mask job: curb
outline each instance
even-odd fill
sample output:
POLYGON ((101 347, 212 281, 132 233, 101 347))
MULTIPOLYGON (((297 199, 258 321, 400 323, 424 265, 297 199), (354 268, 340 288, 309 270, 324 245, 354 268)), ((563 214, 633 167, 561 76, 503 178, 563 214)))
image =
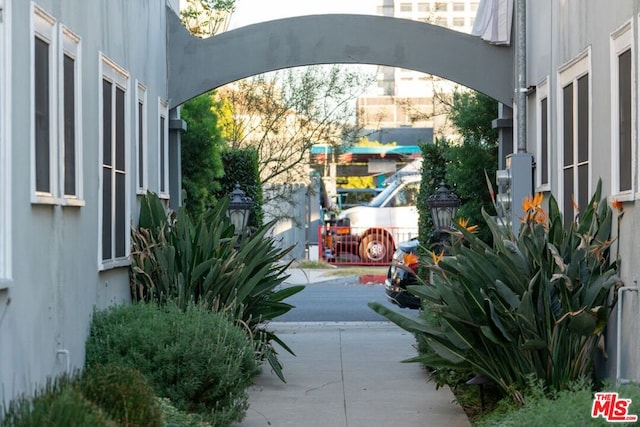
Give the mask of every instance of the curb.
POLYGON ((386 279, 386 274, 364 274, 359 276, 359 284, 384 284, 386 279))

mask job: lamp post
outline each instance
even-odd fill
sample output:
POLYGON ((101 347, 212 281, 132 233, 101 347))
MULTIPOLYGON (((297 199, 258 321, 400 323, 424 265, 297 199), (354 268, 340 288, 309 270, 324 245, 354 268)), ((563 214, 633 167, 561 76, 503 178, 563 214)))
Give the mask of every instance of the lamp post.
POLYGON ((236 245, 239 246, 241 239, 245 234, 253 202, 252 198, 246 195, 244 191, 240 189, 240 184, 236 182, 235 188, 230 194, 228 207, 227 210, 227 215, 234 226, 234 233, 237 238, 237 242, 236 245))
POLYGON ((446 236, 446 232, 452 228, 452 221, 460 204, 460 200, 456 194, 451 192, 446 186, 444 181, 441 181, 440 185, 437 191, 428 198, 427 205, 430 211, 434 227, 434 234, 441 245, 446 236))

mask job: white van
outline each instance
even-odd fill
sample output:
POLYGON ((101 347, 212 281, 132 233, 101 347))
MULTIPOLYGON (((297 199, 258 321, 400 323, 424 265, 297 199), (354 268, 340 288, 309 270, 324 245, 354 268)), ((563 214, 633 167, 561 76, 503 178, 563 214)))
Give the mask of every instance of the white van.
POLYGON ((420 187, 421 174, 407 174, 398 176, 392 181, 366 206, 359 206, 344 210, 337 216, 337 232, 335 249, 345 251, 349 250, 360 257, 360 261, 368 263, 384 263, 389 262, 393 254, 397 243, 417 237, 419 216, 416 205, 420 187))

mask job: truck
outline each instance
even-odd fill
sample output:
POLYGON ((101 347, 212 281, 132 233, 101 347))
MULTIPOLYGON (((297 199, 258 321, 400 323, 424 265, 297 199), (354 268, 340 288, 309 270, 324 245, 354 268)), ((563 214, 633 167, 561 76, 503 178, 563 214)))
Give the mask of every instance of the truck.
POLYGON ((332 251, 335 257, 344 257, 345 253, 355 255, 360 262, 370 264, 381 264, 390 262, 393 254, 398 243, 418 236, 419 217, 416 204, 420 187, 421 177, 420 173, 405 173, 394 176, 384 189, 366 205, 353 207, 342 211, 337 217, 335 225, 332 251))

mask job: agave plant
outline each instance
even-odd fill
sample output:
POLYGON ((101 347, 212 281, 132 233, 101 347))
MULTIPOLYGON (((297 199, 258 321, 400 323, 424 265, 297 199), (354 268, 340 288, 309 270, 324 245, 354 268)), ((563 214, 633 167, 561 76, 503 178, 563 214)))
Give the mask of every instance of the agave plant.
POLYGON ((138 228, 132 232, 131 290, 134 301, 155 301, 162 304, 174 299, 183 310, 191 303, 201 304, 211 309, 226 312, 245 325, 257 344, 256 349, 258 354, 269 362, 278 376, 284 381, 282 369, 271 341, 277 342, 287 351, 293 354, 290 348, 273 333, 263 327, 266 322, 284 314, 293 308, 285 299, 301 291, 305 286, 295 286, 277 289, 287 277, 286 270, 289 264, 281 261, 291 249, 280 250, 274 244, 273 239, 267 236, 271 223, 259 228, 237 248, 233 225, 226 216, 228 200, 224 199, 197 221, 192 221, 183 207, 173 214, 167 214, 162 203, 155 194, 149 193, 143 198, 138 228))
POLYGON ((484 217, 492 232, 494 244, 491 248, 462 226, 452 235, 449 255, 441 259, 436 256, 426 261, 431 272, 430 283, 411 287, 409 291, 420 297, 437 318, 436 324, 395 312, 379 304, 371 303, 371 308, 406 330, 420 335, 433 351, 412 359, 436 367, 470 371, 489 377, 506 393, 521 403, 523 390, 532 375, 553 390, 562 390, 574 380, 591 376, 602 333, 617 299, 617 289, 623 285, 618 275, 619 261, 610 259, 612 210, 601 196, 601 182, 585 211, 570 224, 564 224, 555 199, 551 196, 548 203, 548 213, 541 207, 542 197, 529 198, 523 205, 525 213, 518 237, 484 212, 484 217))

